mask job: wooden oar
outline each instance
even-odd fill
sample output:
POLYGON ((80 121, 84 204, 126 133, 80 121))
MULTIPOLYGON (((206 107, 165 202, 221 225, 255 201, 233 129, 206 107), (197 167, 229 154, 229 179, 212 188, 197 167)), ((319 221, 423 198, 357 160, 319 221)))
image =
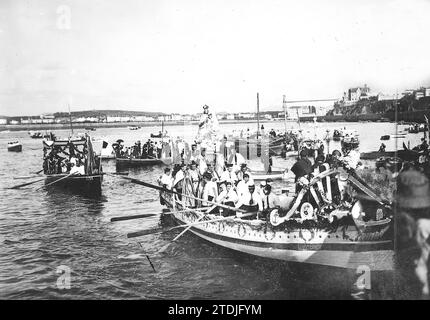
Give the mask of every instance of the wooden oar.
POLYGON ((119 217, 114 217, 109 220, 112 222, 113 222, 129 220, 142 218, 153 217, 157 215, 158 214, 142 214, 138 215, 127 216, 119 217))
POLYGON ((71 176, 77 174, 77 172, 72 172, 74 173, 71 173, 54 181, 43 186, 36 189, 36 191, 37 191, 43 188, 43 187, 47 187, 54 184, 71 176))
MULTIPOLYGON (((200 221, 189 224, 186 224, 173 227, 169 228, 160 228, 147 230, 143 230, 127 234, 127 238, 131 238, 138 237, 146 235, 153 234, 168 232, 179 228, 187 227, 191 226, 191 227, 202 224, 207 223, 222 221, 236 218, 236 216, 229 216, 231 217, 226 217, 209 220, 200 221)), ((250 213, 246 213, 241 216, 241 218, 251 216, 256 214, 258 212, 252 212, 250 213)))
MULTIPOLYGON (((216 205, 213 205, 208 211, 203 214, 202 215, 196 222, 198 222, 203 219, 203 218, 217 207, 216 205)), ((178 235, 172 240, 172 242, 176 241, 179 238, 185 233, 193 226, 191 225, 185 229, 178 235)))
POLYGON ((37 176, 34 175, 30 176, 21 176, 13 177, 14 180, 21 179, 29 179, 39 177, 37 176))
POLYGON ((45 178, 41 178, 43 179, 40 179, 30 182, 18 185, 8 188, 9 189, 18 189, 25 186, 29 185, 45 180, 45 178))
POLYGON ((162 187, 151 184, 137 179, 121 176, 117 176, 130 181, 132 181, 131 182, 161 191, 178 195, 190 198, 199 201, 205 202, 209 204, 216 205, 219 207, 230 210, 233 210, 239 212, 246 213, 246 211, 245 210, 232 207, 228 206, 215 202, 199 198, 189 195, 180 193, 176 191, 167 189, 162 187))
MULTIPOLYGON (((132 215, 128 216, 114 217, 109 220, 112 222, 122 221, 129 220, 143 218, 157 216, 160 214, 140 214, 138 215, 132 215)), ((183 211, 174 212, 177 213, 188 212, 192 210, 181 210, 183 211)), ((192 209, 195 210, 206 210, 206 208, 195 208, 197 209, 192 209)), ((173 212, 166 212, 163 214, 170 214, 173 212)))
POLYGON ((38 171, 31 174, 39 174, 45 169, 42 169, 38 171))

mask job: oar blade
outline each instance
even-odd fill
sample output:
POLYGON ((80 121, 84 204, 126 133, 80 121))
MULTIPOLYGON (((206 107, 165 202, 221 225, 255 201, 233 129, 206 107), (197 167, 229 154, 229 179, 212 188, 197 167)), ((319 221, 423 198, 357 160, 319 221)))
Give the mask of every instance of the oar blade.
POLYGON ((111 222, 124 221, 128 220, 144 218, 157 216, 157 214, 139 214, 141 215, 128 216, 118 217, 114 217, 110 219, 111 222))
POLYGON ((150 229, 133 232, 127 234, 127 238, 133 238, 147 235, 161 233, 169 230, 170 229, 158 228, 153 228, 155 229, 150 229))
POLYGON ((25 186, 29 185, 45 180, 45 178, 41 179, 39 179, 35 181, 30 182, 18 185, 8 188, 9 189, 18 189, 25 186))

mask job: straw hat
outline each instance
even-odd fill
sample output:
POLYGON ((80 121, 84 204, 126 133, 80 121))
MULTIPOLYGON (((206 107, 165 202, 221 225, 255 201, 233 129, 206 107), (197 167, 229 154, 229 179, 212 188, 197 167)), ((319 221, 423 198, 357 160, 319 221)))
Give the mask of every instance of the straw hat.
POLYGON ((397 198, 396 202, 399 207, 414 209, 430 208, 430 186, 429 181, 425 175, 415 170, 408 170, 399 174, 397 181, 397 198))

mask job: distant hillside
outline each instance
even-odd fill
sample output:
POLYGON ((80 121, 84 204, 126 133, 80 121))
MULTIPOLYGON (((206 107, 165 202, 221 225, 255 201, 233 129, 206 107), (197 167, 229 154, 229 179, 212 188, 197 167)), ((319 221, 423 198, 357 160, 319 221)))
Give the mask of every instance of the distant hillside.
MULTIPOLYGON (((87 111, 75 111, 71 112, 73 117, 104 117, 108 116, 112 117, 117 116, 158 116, 165 115, 165 113, 157 112, 136 111, 114 110, 91 110, 87 111)), ((58 112, 53 114, 55 118, 64 117, 68 117, 70 113, 66 112, 58 112)))
POLYGON ((335 104, 333 109, 327 113, 328 116, 339 115, 361 115, 380 114, 384 114, 388 112, 394 112, 396 109, 396 103, 397 105, 397 112, 427 111, 430 110, 430 97, 423 97, 417 100, 411 95, 407 95, 398 100, 386 100, 378 101, 375 96, 369 99, 357 101, 354 105, 348 106, 343 106, 339 103, 335 104))

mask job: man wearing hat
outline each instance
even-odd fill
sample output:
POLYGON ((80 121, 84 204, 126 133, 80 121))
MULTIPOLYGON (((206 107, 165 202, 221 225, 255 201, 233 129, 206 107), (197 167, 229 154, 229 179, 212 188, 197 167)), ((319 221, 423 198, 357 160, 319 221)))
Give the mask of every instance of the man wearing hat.
POLYGON ((233 173, 233 164, 226 163, 226 170, 223 172, 222 173, 220 179, 221 182, 229 181, 235 184, 238 180, 238 179, 236 175, 234 171, 233 173))
POLYGON ((248 212, 262 212, 263 208, 262 200, 260 194, 256 192, 255 191, 255 185, 253 184, 249 184, 248 187, 248 191, 239 196, 239 199, 235 207, 238 208, 245 210, 248 212))
POLYGON ((412 169, 400 173, 397 180, 397 186, 395 218, 395 245, 396 277, 397 283, 396 288, 397 298, 406 299, 430 299, 429 280, 430 226, 430 186, 428 178, 419 172, 412 169))
POLYGON ((254 183, 254 178, 253 180, 252 175, 246 163, 242 163, 244 164, 241 164, 240 170, 237 174, 238 180, 242 180, 244 179, 244 175, 247 174, 250 182, 254 183))

